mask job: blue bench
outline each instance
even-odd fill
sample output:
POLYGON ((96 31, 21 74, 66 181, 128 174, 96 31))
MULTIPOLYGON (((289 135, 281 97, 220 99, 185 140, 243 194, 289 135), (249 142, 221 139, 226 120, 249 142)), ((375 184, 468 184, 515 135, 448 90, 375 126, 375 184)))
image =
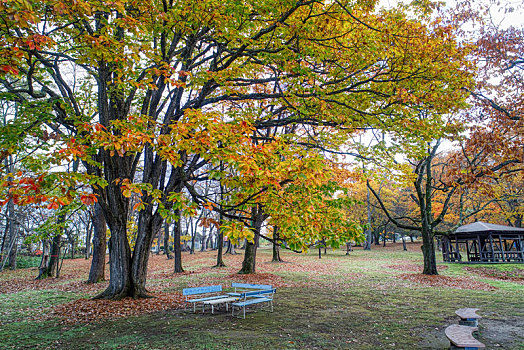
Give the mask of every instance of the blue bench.
POLYGON ((242 292, 248 292, 254 290, 256 291, 261 290, 270 290, 274 288, 270 285, 252 284, 243 283, 239 283, 233 282, 231 286, 233 289, 234 287, 234 292, 227 293, 229 294, 227 295, 240 297, 242 292))
MULTIPOLYGON (((222 285, 213 285, 211 286, 205 286, 201 287, 187 288, 183 289, 183 296, 186 297, 185 301, 187 304, 185 305, 193 305, 193 312, 196 312, 196 303, 203 303, 206 301, 220 299, 229 297, 223 294, 217 295, 211 295, 215 293, 222 292, 222 285), (202 296, 197 298, 192 299, 188 298, 191 296, 202 296)), ((203 311, 204 313, 205 304, 203 304, 203 311)))
POLYGON ((272 286, 264 285, 255 285, 249 284, 250 288, 257 288, 254 286, 259 286, 258 290, 247 291, 238 293, 236 292, 236 288, 246 288, 246 284, 233 283, 235 288, 235 292, 233 293, 228 293, 231 295, 239 298, 239 301, 235 302, 231 304, 232 312, 232 317, 239 317, 235 313, 235 309, 242 310, 242 315, 245 320, 246 308, 250 306, 254 305, 263 307, 266 303, 268 309, 269 307, 272 313, 273 311, 273 297, 276 291, 272 286))

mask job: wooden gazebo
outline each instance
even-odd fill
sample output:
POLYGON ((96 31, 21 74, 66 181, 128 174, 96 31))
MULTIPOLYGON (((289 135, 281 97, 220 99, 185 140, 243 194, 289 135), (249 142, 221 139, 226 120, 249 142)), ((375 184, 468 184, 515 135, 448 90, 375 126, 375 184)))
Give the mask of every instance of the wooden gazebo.
POLYGON ((524 228, 520 228, 486 223, 482 222, 477 222, 459 227, 454 233, 442 236, 442 244, 443 260, 447 262, 465 262, 467 257, 467 262, 486 263, 502 263, 506 262, 517 263, 524 263, 524 228))

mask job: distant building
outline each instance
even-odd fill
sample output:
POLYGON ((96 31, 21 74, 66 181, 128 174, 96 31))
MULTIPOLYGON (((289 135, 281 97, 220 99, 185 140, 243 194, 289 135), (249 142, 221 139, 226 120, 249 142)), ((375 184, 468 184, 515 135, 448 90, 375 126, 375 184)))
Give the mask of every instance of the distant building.
POLYGON ((524 228, 520 228, 486 223, 482 222, 477 222, 459 227, 454 233, 442 236, 442 250, 444 262, 474 262, 483 263, 524 262, 524 228))

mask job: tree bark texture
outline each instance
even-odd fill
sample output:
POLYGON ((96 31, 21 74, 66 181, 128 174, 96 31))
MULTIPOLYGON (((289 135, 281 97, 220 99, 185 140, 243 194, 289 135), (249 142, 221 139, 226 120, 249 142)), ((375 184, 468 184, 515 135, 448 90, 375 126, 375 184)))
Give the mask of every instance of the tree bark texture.
POLYGON ((370 191, 371 190, 367 189, 367 221, 368 227, 366 231, 366 240, 364 244, 364 250, 371 250, 372 238, 371 221, 372 217, 371 216, 370 191))
POLYGON ((148 297, 149 295, 146 290, 147 268, 150 252, 155 235, 159 232, 163 223, 163 218, 158 214, 152 215, 152 206, 148 206, 145 210, 140 211, 139 216, 137 239, 134 247, 132 259, 132 270, 133 288, 134 290, 132 294, 136 297, 148 297))
POLYGON ((169 247, 169 242, 170 234, 169 223, 165 222, 164 225, 164 251, 168 260, 171 259, 172 259, 171 253, 169 247))
POLYGON ((180 210, 176 209, 175 211, 176 215, 179 219, 175 222, 173 234, 174 236, 174 272, 179 273, 184 272, 182 265, 181 233, 181 223, 180 210))
POLYGON ((280 256, 280 247, 278 243, 277 242, 279 238, 278 226, 275 226, 274 228, 273 239, 273 252, 272 261, 275 262, 281 262, 283 261, 280 256))
POLYGON ((91 216, 91 219, 89 223, 87 223, 86 228, 86 233, 85 248, 86 246, 85 255, 85 259, 89 259, 92 253, 93 227, 93 219, 91 216))
POLYGON ((254 241, 252 242, 247 241, 246 245, 244 258, 241 270, 240 269, 239 274, 252 274, 256 272, 256 256, 257 248, 259 244, 260 235, 260 231, 262 224, 264 220, 264 216, 263 212, 259 206, 254 206, 252 209, 251 228, 254 234, 254 241))
POLYGON ((106 223, 101 209, 99 204, 95 204, 94 214, 92 218, 93 236, 93 256, 87 283, 96 283, 105 280, 105 267, 106 245, 106 231, 107 233, 106 223))

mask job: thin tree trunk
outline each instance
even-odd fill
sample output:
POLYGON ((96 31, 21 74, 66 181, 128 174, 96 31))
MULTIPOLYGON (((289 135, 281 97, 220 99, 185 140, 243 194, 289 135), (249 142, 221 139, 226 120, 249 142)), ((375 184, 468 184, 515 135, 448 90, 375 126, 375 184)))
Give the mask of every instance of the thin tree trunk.
POLYGON ((71 237, 71 251, 72 249, 71 254, 71 259, 74 259, 75 257, 75 244, 74 239, 75 238, 71 237))
POLYGON ((169 247, 169 240, 170 236, 169 223, 165 222, 164 225, 164 251, 168 260, 172 258, 169 247))
POLYGON ((7 214, 6 217, 4 234, 2 239, 2 243, 0 247, 0 271, 1 273, 2 269, 3 264, 2 263, 4 259, 4 255, 6 250, 6 248, 8 245, 7 240, 8 242, 9 232, 9 219, 7 214))
POLYGON ((174 233, 173 231, 174 237, 174 273, 180 273, 184 272, 182 265, 181 244, 181 217, 179 209, 175 209, 175 214, 178 219, 174 224, 174 233))
POLYGON ((48 241, 43 239, 42 244, 42 256, 41 261, 39 267, 39 273, 37 277, 36 276, 36 280, 39 280, 44 278, 47 276, 45 276, 47 269, 49 257, 48 246, 48 241))
POLYGON ((17 259, 18 249, 18 235, 19 229, 18 225, 12 225, 15 226, 15 230, 12 234, 11 239, 12 239, 9 245, 8 263, 8 267, 12 270, 16 270, 17 266, 16 259, 17 259))
MULTIPOLYGON (((237 252, 235 250, 235 245, 230 241, 228 241, 227 245, 226 254, 235 255, 237 255, 237 252)), ((245 241, 244 243, 244 250, 245 248, 245 241)))
POLYGON ((160 230, 156 233, 157 241, 157 248, 156 255, 159 255, 160 253, 160 243, 161 239, 160 234, 161 230, 160 230))
POLYGON ((206 234, 207 230, 206 227, 203 227, 202 230, 202 236, 200 241, 201 245, 200 251, 203 252, 205 251, 207 247, 206 246, 207 235, 206 234))
MULTIPOLYGON (((218 250, 217 251, 217 262, 215 266, 216 267, 224 267, 226 266, 223 260, 223 234, 222 227, 224 220, 222 213, 222 210, 220 210, 219 217, 219 223, 217 243, 218 250)), ((221 194, 223 191, 222 185, 221 184, 221 194)))
POLYGON ((214 225, 211 225, 210 228, 209 233, 206 240, 205 244, 207 249, 213 249, 212 238, 213 240, 214 232, 214 225))
POLYGON ((274 228, 273 239, 273 254, 272 261, 275 262, 281 262, 283 261, 280 256, 280 247, 278 243, 277 242, 279 238, 279 230, 278 226, 275 226, 274 228))
MULTIPOLYGON (((17 240, 18 230, 19 230, 15 215, 15 207, 14 203, 12 199, 10 199, 7 204, 7 219, 6 223, 8 226, 8 238, 6 246, 7 250, 3 250, 4 259, 7 259, 7 265, 10 269, 15 270, 16 268, 16 260, 18 249, 17 240)), ((5 162, 7 170, 11 173, 13 172, 13 159, 10 155, 5 162)), ((1 272, 6 261, 4 261, 0 267, 1 272)), ((8 180, 13 180, 10 176, 8 180)))
POLYGON ((85 253, 85 259, 89 259, 89 258, 91 255, 91 249, 93 229, 92 219, 91 218, 90 223, 87 224, 87 231, 85 243, 86 250, 85 253))
POLYGON ((194 254, 195 250, 195 249, 196 231, 194 227, 193 217, 190 217, 189 220, 190 220, 191 238, 191 245, 190 254, 194 254))
POLYGON ((368 187, 367 192, 367 222, 368 226, 366 234, 366 240, 364 244, 364 250, 369 250, 371 249, 372 239, 371 222, 371 218, 370 197, 370 191, 368 187))
MULTIPOLYGON (((59 257, 60 253, 61 235, 57 234, 51 241, 51 246, 49 258, 49 262, 46 270, 43 276, 38 277, 42 278, 50 277, 54 275, 58 272, 59 257)), ((59 223, 65 219, 62 214, 58 219, 59 223)))

